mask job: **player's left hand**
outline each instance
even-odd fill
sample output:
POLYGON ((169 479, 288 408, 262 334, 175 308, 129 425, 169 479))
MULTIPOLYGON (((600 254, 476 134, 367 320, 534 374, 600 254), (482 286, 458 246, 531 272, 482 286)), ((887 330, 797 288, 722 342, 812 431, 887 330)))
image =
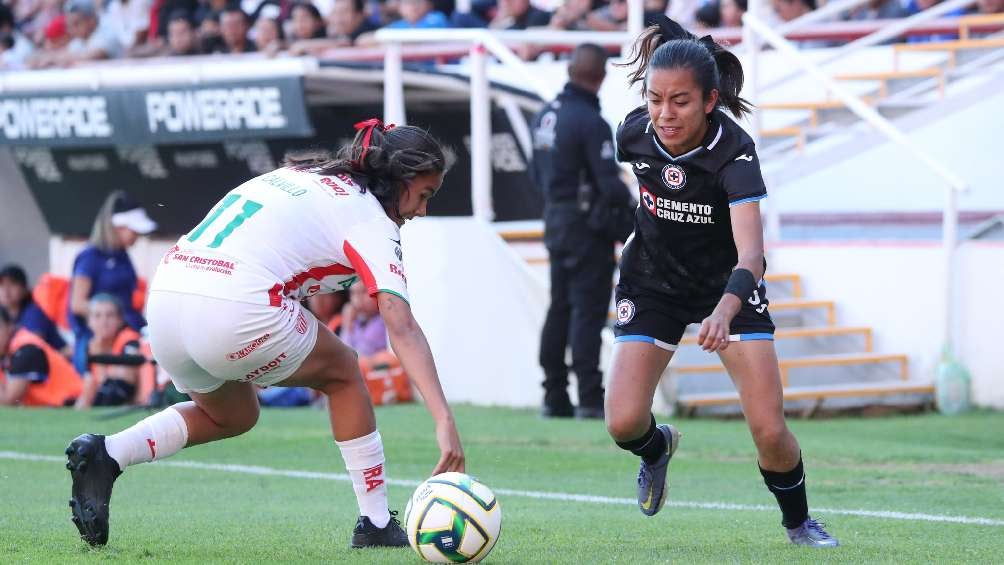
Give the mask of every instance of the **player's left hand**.
POLYGON ((713 313, 702 321, 700 330, 697 339, 697 343, 704 351, 711 352, 723 351, 728 347, 729 341, 730 317, 720 312, 716 309, 713 313))
POLYGON ((436 475, 444 472, 465 472, 465 457, 458 433, 454 422, 450 420, 451 421, 437 422, 436 427, 436 435, 441 455, 440 459, 433 471, 432 475, 436 475))

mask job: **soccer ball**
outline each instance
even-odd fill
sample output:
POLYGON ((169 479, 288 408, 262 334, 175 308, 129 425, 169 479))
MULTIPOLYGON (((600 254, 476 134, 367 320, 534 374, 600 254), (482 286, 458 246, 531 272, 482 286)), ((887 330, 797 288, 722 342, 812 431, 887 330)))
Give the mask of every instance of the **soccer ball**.
POLYGON ((502 515, 500 506, 492 491, 474 478, 462 473, 449 472, 434 476, 419 485, 408 504, 405 513, 405 519, 410 546, 425 560, 437 563, 477 562, 486 557, 494 546, 500 534, 502 515))

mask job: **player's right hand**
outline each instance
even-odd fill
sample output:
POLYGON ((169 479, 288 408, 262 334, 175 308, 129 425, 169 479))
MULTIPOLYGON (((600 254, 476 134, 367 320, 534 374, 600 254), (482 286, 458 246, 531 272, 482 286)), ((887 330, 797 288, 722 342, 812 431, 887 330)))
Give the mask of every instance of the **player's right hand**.
POLYGON ((437 441, 441 454, 439 461, 433 471, 432 475, 436 475, 444 472, 465 472, 465 457, 457 429, 454 421, 450 420, 436 423, 436 433, 437 441))

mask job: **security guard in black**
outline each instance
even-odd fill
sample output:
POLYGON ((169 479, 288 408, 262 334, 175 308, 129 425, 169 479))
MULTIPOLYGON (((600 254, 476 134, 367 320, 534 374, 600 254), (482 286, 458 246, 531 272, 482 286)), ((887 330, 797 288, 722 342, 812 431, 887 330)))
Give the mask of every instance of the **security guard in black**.
MULTIPOLYGON (((699 322, 711 312, 721 297, 738 259, 730 218, 730 207, 766 198, 766 190, 752 139, 739 125, 717 110, 708 115, 709 127, 701 144, 686 154, 674 156, 662 145, 653 129, 646 106, 642 106, 630 112, 617 130, 618 161, 630 164, 639 184, 639 206, 635 215, 635 231, 623 249, 617 293, 617 320, 615 331, 619 341, 631 341, 630 337, 647 336, 663 346, 676 346, 687 323, 699 322)), ((732 334, 773 334, 774 327, 766 310, 767 301, 762 283, 733 320, 732 334)))
POLYGON ((569 81, 557 98, 546 106, 533 120, 534 155, 531 175, 544 196, 545 243, 550 257, 550 305, 542 333, 539 359, 545 374, 544 416, 568 417, 574 415, 567 391, 569 369, 565 360, 567 347, 571 345, 573 370, 578 382, 579 406, 574 413, 581 417, 603 417, 604 392, 599 365, 602 329, 606 325, 615 263, 613 237, 589 225, 590 211, 598 211, 597 207, 632 207, 631 193, 620 179, 610 127, 601 115, 597 93, 605 75, 606 54, 600 47, 586 44, 576 48, 569 66, 569 81))

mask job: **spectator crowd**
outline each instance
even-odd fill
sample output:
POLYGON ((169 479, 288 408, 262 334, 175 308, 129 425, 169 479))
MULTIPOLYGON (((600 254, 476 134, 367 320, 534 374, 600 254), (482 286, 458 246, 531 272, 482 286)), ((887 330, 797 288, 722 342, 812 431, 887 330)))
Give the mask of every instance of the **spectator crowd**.
MULTIPOLYGON (((539 29, 610 31, 626 29, 627 0, 472 0, 470 12, 457 11, 454 0, 6 0, 0 4, 0 65, 5 69, 67 67, 94 60, 162 56, 183 56, 258 52, 266 54, 317 55, 333 49, 374 45, 372 32, 380 28, 425 28, 480 27, 509 30, 539 29)), ((646 18, 663 13, 693 29, 739 27, 748 0, 644 0, 646 18)), ((843 15, 844 20, 901 18, 933 6, 942 0, 872 0, 843 15)), ((789 21, 818 8, 821 0, 770 0, 777 21, 789 21)), ((988 14, 1004 12, 1004 0, 977 0, 974 12, 988 14)), ((963 15, 961 10, 947 16, 963 15)))

